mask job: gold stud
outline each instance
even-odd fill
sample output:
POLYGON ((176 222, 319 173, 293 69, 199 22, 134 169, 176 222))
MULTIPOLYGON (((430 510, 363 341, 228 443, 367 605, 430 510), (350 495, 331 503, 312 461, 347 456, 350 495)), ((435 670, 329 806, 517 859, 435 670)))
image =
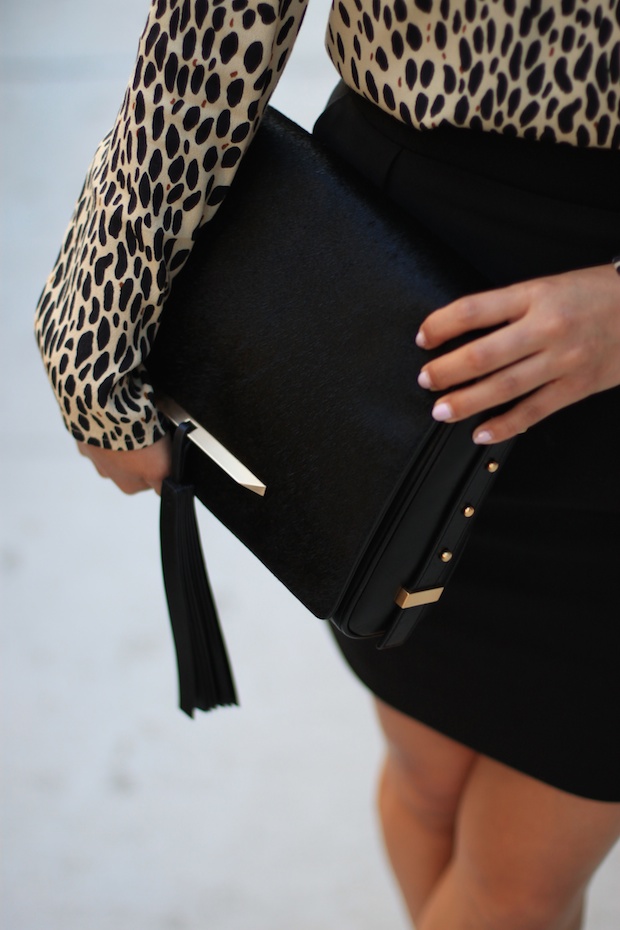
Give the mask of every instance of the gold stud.
POLYGON ((449 562, 453 557, 453 553, 450 550, 446 549, 441 551, 440 556, 441 561, 445 563, 449 562))
POLYGON ((499 463, 495 460, 491 460, 487 463, 486 467, 488 472, 493 473, 497 472, 499 468, 499 463))
POLYGON ((466 505, 462 511, 463 515, 467 518, 471 518, 474 514, 475 512, 475 508, 471 505, 466 505))

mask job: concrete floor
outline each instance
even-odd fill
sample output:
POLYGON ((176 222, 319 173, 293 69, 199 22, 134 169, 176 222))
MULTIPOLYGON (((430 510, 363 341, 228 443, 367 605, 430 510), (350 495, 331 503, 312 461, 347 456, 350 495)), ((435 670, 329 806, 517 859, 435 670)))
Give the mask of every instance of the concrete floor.
MULTIPOLYGON (((321 623, 308 616, 215 522, 203 515, 204 537, 243 705, 189 721, 176 708, 176 679, 171 641, 159 578, 156 499, 152 494, 126 499, 81 461, 63 429, 31 336, 33 307, 52 263, 92 151, 115 117, 145 15, 147 0, 61 1, 20 4, 7 0, 0 11, 2 117, 1 364, 2 445, 0 566, 2 585, 2 845, 0 925, 7 930, 193 930, 204 927, 231 930, 406 929, 407 923, 383 858, 372 807, 373 784, 382 751, 368 696, 343 666, 321 623)), ((322 46, 327 0, 314 0, 298 46, 273 103, 308 127, 335 82, 322 46)), ((588 930, 616 930, 620 925, 620 852, 617 847, 592 886, 588 930)))

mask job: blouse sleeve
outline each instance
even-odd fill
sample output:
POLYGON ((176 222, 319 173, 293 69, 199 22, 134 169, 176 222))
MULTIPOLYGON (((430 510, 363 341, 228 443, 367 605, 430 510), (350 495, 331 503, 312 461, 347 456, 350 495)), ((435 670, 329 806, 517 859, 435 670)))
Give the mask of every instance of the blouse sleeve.
POLYGON ((156 336, 159 314, 173 278, 187 258, 198 229, 212 218, 225 195, 288 57, 305 12, 306 0, 153 0, 139 46, 136 65, 114 126, 96 150, 57 261, 39 299, 36 317, 36 336, 67 427, 76 439, 115 450, 135 449, 160 439, 166 429, 153 404, 152 390, 143 363, 156 336))

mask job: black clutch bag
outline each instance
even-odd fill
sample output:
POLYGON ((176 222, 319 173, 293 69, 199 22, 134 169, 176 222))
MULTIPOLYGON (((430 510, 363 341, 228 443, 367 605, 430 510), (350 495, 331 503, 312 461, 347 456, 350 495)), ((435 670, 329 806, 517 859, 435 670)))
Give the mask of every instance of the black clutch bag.
POLYGON ((163 567, 179 668, 181 708, 187 712, 236 702, 235 690, 204 569, 193 508, 194 494, 318 617, 328 618, 351 637, 375 637, 380 649, 399 645, 440 597, 466 541, 475 514, 509 446, 478 447, 471 440, 473 421, 446 426, 431 419, 432 396, 417 385, 417 373, 429 356, 414 344, 418 327, 430 311, 466 293, 486 288, 486 282, 387 202, 303 130, 270 109, 240 167, 231 190, 215 219, 202 231, 166 302, 160 330, 147 363, 162 409, 175 426, 173 475, 163 484, 161 520, 163 567))

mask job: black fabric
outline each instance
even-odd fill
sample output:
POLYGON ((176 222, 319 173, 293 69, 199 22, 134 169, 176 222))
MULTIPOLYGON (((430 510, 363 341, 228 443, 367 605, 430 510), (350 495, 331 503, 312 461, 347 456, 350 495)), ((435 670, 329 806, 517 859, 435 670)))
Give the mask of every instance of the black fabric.
POLYGON ((418 386, 415 374, 426 355, 414 344, 417 327, 432 309, 487 284, 471 268, 390 203, 289 119, 269 110, 220 211, 198 239, 167 300, 155 345, 146 362, 154 387, 170 397, 267 485, 264 496, 251 493, 192 444, 199 430, 187 434, 190 446, 182 476, 162 501, 162 545, 169 606, 179 606, 178 626, 182 629, 201 613, 191 608, 204 600, 189 582, 201 557, 182 528, 194 530, 185 498, 186 484, 194 484, 196 496, 315 614, 356 635, 384 634, 383 645, 397 646, 420 619, 433 599, 402 609, 395 601, 398 590, 425 592, 446 586, 473 524, 462 512, 468 504, 478 510, 497 473, 486 468, 491 458, 501 462, 508 444, 490 451, 470 441, 476 419, 455 425, 437 424, 430 415, 432 396, 418 386), (446 561, 440 557, 445 549, 454 555, 446 561), (184 510, 176 516, 174 501, 184 510))
MULTIPOLYGON (((522 436, 483 507, 465 553, 444 596, 402 648, 379 653, 372 644, 335 634, 345 657, 359 678, 384 701, 472 748, 568 792, 606 801, 620 801, 620 574, 618 570, 620 510, 620 389, 613 389, 559 412, 522 436)), ((317 123, 317 135, 499 285, 538 275, 609 262, 620 242, 620 156, 598 158, 563 146, 549 147, 459 130, 428 134, 405 129, 351 93, 340 93, 317 123)))

